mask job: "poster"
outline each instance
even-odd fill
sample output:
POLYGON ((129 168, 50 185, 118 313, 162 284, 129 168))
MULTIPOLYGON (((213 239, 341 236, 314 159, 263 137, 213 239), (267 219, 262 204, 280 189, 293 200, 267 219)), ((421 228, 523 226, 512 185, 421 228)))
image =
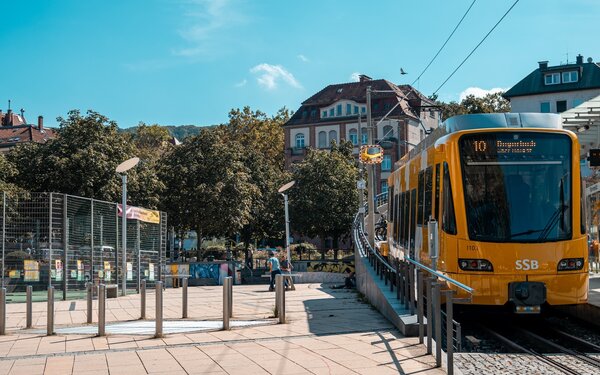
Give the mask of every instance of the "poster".
POLYGON ((77 271, 75 270, 71 270, 70 273, 72 279, 77 279, 77 271))
POLYGON ((10 270, 9 273, 9 278, 13 279, 18 278, 20 278, 21 273, 20 270, 10 270))
POLYGON ((77 281, 84 281, 84 266, 83 261, 79 260, 77 260, 77 281))
POLYGON ((133 270, 132 263, 128 262, 127 263, 127 280, 129 281, 133 280, 133 270))
POLYGON ((55 260, 55 280, 57 281, 61 281, 63 277, 63 265, 62 260, 57 260, 59 259, 55 260))
POLYGON ((39 281, 39 264, 37 261, 33 260, 24 260, 24 281, 39 281))
POLYGON ((153 281, 155 280, 155 276, 154 265, 153 263, 149 263, 149 278, 152 282, 153 281))
POLYGON ((106 281, 110 281, 111 277, 111 271, 110 262, 108 261, 104 261, 104 280, 106 281))

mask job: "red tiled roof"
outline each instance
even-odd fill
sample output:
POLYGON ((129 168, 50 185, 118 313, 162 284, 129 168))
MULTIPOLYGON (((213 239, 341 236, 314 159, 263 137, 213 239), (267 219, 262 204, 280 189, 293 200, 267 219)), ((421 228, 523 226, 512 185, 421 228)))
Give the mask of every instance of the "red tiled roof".
POLYGON ((54 130, 49 128, 44 128, 40 131, 37 126, 31 125, 19 125, 17 126, 0 126, 0 148, 11 147, 19 143, 28 142, 32 142, 43 143, 50 139, 55 138, 56 134, 54 130))

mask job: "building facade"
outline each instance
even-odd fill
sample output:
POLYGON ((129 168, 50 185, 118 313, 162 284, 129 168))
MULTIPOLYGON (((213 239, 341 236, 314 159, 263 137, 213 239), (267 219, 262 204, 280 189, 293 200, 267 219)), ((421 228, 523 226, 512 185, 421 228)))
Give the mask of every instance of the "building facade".
POLYGON ((284 126, 285 142, 285 160, 288 168, 293 164, 302 161, 306 154, 308 148, 329 149, 332 142, 351 141, 354 145, 354 153, 358 155, 360 146, 367 144, 368 130, 366 121, 367 109, 366 92, 369 85, 373 91, 371 98, 372 123, 377 126, 372 130, 373 143, 379 143, 384 149, 384 160, 376 169, 377 193, 387 192, 387 179, 397 161, 424 138, 429 130, 438 126, 439 112, 433 102, 409 85, 397 85, 383 79, 374 80, 367 76, 361 74, 359 82, 346 83, 329 85, 303 102, 300 107, 284 126))
POLYGON ((5 153, 18 144, 30 142, 44 143, 50 139, 54 138, 56 134, 53 129, 44 128, 43 121, 43 116, 38 116, 38 120, 37 125, 27 123, 22 109, 19 115, 15 113, 10 109, 5 113, 0 109, 0 153, 5 153))
POLYGON ((568 63, 564 65, 549 66, 547 61, 541 61, 536 69, 510 89, 503 95, 511 104, 511 112, 520 112, 562 113, 600 95, 600 64, 594 62, 590 56, 585 63, 583 55, 577 55, 575 63, 568 63))

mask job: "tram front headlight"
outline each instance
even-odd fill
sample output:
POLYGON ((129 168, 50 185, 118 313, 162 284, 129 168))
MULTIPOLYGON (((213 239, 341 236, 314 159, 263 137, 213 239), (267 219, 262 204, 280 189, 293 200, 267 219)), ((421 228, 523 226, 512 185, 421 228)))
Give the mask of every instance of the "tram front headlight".
POLYGON ((485 259, 459 259, 458 261, 460 269, 464 271, 476 271, 493 272, 493 266, 491 262, 485 259))
POLYGON ((584 263, 584 259, 582 258, 564 258, 566 259, 561 259, 559 263, 558 264, 557 270, 560 271, 564 271, 581 270, 583 267, 584 263))

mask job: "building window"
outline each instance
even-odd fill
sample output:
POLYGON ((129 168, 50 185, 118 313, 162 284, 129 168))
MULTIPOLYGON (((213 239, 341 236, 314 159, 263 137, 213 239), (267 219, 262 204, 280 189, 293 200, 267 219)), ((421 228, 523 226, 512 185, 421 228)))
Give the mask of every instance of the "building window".
POLYGON ((346 115, 351 115, 352 113, 352 105, 350 104, 346 104, 346 115))
POLYGON ((358 109, 359 111, 358 107, 359 106, 354 106, 354 114, 358 114, 358 109))
POLYGON ((382 181, 381 182, 381 193, 384 194, 388 192, 388 182, 384 180, 382 181))
POLYGON ((550 103, 548 102, 543 102, 541 103, 540 104, 540 112, 543 113, 550 113, 550 103))
POLYGON ((571 71, 567 72, 563 72, 562 75, 562 82, 565 83, 570 83, 577 82, 578 78, 578 72, 576 71, 571 71))
POLYGON ((322 111, 322 118, 326 118, 327 116, 327 111, 322 111))
POLYGON ((308 111, 304 110, 302 113, 302 118, 304 119, 308 117, 308 111))
POLYGON ((381 165, 381 170, 384 171, 390 171, 391 169, 392 162, 391 159, 391 155, 388 155, 384 154, 383 159, 381 165))
POLYGON ((335 140, 337 143, 337 132, 335 130, 331 130, 329 133, 329 142, 331 145, 331 142, 335 140))
POLYGON ((557 101, 556 103, 556 107, 557 113, 561 113, 565 111, 566 111, 566 100, 561 100, 563 101, 557 101))
POLYGON ((368 133, 366 128, 361 128, 361 140, 362 144, 367 144, 368 138, 368 133))
POLYGON ((545 74, 544 78, 545 80, 545 85, 561 84, 560 83, 560 73, 552 73, 548 74, 545 74))
POLYGON ((311 118, 317 117, 316 116, 316 110, 312 109, 314 110, 311 110, 311 115, 310 113, 311 118))
POLYGON ((392 126, 388 125, 385 125, 383 129, 383 139, 388 139, 393 137, 394 135, 392 126))
POLYGON ((365 113, 366 111, 366 107, 361 107, 361 113, 365 113))
POLYGON ((341 116, 342 114, 342 105, 340 104, 338 104, 336 108, 336 116, 341 116))
POLYGON ((327 135, 325 131, 320 131, 318 134, 318 146, 319 148, 323 148, 327 147, 327 135))
POLYGON ((334 117, 335 114, 334 109, 335 108, 331 108, 329 111, 329 117, 334 117))
POLYGON ((296 134, 295 139, 296 148, 304 148, 305 146, 305 139, 304 134, 300 133, 298 134, 296 134))
POLYGON ((353 145, 357 145, 358 143, 358 134, 356 129, 350 129, 349 134, 350 141, 351 141, 353 145))

